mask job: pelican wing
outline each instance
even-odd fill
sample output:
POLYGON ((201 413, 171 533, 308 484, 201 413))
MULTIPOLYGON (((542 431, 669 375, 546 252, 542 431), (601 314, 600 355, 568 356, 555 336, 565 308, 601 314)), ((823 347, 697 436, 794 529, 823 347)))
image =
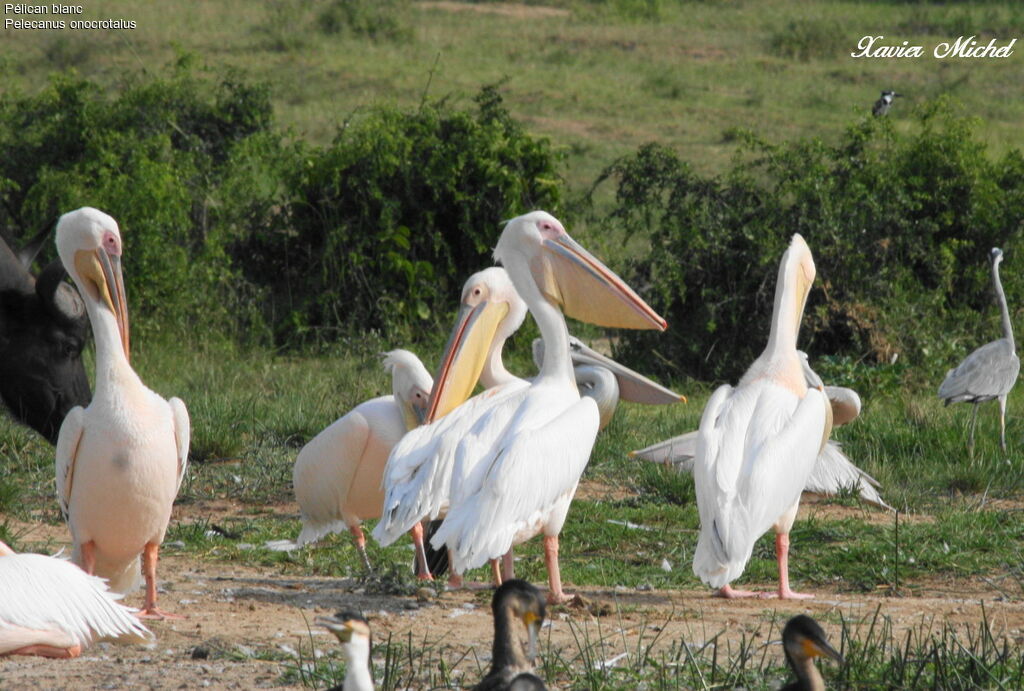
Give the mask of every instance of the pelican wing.
POLYGON ((630 452, 630 456, 657 463, 664 463, 679 466, 682 472, 692 472, 692 461, 696 453, 697 441, 699 432, 696 430, 649 446, 642 449, 630 452))
POLYGON ((69 517, 69 505, 73 484, 75 463, 77 458, 78 449, 84 430, 84 408, 77 406, 69 411, 60 428, 56 449, 56 488, 61 511, 66 522, 69 517))
POLYGON ((587 463, 598 431, 599 417, 596 402, 585 397, 574 402, 552 419, 539 396, 529 400, 484 458, 480 460, 467 479, 460 502, 453 502, 450 512, 431 542, 436 549, 446 543, 452 550, 455 570, 461 571, 481 565, 488 559, 500 557, 511 548, 516 537, 539 532, 560 500, 570 500, 587 463), (545 417, 547 422, 531 430, 531 423, 545 417))
POLYGON ((804 487, 804 491, 825 495, 834 495, 847 488, 855 488, 861 500, 883 509, 893 511, 894 509, 883 500, 878 491, 880 484, 871 476, 853 464, 842 450, 838 442, 830 440, 818 455, 812 471, 804 487))
POLYGON ((729 392, 723 386, 712 396, 701 422, 694 472, 701 516, 701 532, 694 558, 694 572, 713 587, 720 587, 734 580, 743 570, 757 539, 774 524, 783 513, 797 502, 820 449, 826 421, 826 400, 822 392, 810 388, 802 400, 784 388, 768 383, 754 383, 729 392))
POLYGON ((435 422, 412 430, 391 450, 382 480, 385 496, 382 515, 372 534, 384 546, 389 545, 425 517, 436 518, 447 509, 456 450, 461 440, 467 436, 479 418, 485 414, 491 415, 487 430, 478 428, 476 433, 482 436, 494 428, 501 429, 512 416, 530 386, 527 382, 519 380, 487 390, 470 399, 435 422))
POLYGON ((104 580, 87 574, 69 561, 36 554, 16 554, 0 558, 0 629, 5 624, 36 630, 60 629, 71 635, 79 645, 85 646, 94 640, 111 639, 120 642, 144 642, 153 639, 153 634, 132 614, 133 610, 118 603, 115 595, 109 591, 104 580))
POLYGON ((190 419, 184 402, 180 398, 174 397, 168 401, 172 415, 178 462, 176 493, 179 491, 187 470, 190 441, 190 419))

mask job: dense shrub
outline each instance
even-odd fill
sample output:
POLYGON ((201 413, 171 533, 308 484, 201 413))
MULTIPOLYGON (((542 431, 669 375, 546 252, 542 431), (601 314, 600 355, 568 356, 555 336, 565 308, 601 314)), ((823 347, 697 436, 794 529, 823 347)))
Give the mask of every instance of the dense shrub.
POLYGON ((922 109, 912 131, 901 135, 885 119, 869 119, 852 126, 834 146, 814 140, 774 147, 749 137, 749 151, 753 154, 718 179, 700 176, 668 150, 652 144, 607 168, 601 179, 618 179, 617 206, 612 216, 626 231, 651 232, 651 253, 635 262, 633 280, 650 286, 651 301, 670 322, 670 336, 627 333, 624 346, 638 356, 660 353, 649 365, 672 363, 683 373, 700 378, 737 378, 766 343, 778 263, 792 233, 803 233, 815 254, 818 276, 808 307, 800 342, 814 354, 841 354, 874 362, 888 362, 899 356, 925 366, 923 374, 932 376, 972 348, 998 335, 998 316, 992 305, 987 255, 991 246, 1009 247, 1002 275, 1012 310, 1024 288, 1015 256, 1024 216, 1024 159, 1015 151, 994 162, 972 132, 971 121, 956 117, 941 103, 922 109))
POLYGON ((245 270, 253 282, 270 287, 279 338, 286 340, 313 333, 330 334, 339 329, 393 329, 403 325, 416 325, 447 312, 467 275, 487 265, 503 219, 536 208, 556 208, 559 197, 554 155, 546 140, 532 138, 508 115, 495 88, 487 87, 476 97, 476 112, 455 109, 444 102, 428 103, 415 110, 376 109, 343 129, 326 149, 306 152, 305 162, 287 183, 293 196, 287 224, 273 232, 252 234, 239 251, 252 259, 245 270))
MULTIPOLYGON (((217 188, 237 144, 270 127, 271 112, 267 90, 229 79, 215 83, 196 77, 183 61, 171 76, 130 85, 112 98, 91 82, 70 74, 55 77, 47 88, 35 95, 6 97, 0 108, 0 226, 7 238, 23 238, 54 220, 58 214, 87 204, 103 209, 119 220, 126 251, 125 274, 135 325, 150 329, 167 327, 178 329, 223 323, 234 302, 237 283, 225 249, 231 235, 211 221, 210 206, 225 206, 217 188)), ((55 246, 50 242, 46 257, 55 257, 55 246)))

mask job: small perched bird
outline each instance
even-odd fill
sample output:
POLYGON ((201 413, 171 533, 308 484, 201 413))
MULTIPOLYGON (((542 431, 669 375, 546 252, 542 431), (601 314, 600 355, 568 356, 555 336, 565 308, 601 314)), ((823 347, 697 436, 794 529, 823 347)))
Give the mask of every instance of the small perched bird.
POLYGON ((813 663, 813 657, 828 656, 843 664, 843 658, 828 642, 822 629, 814 619, 806 615, 797 615, 789 620, 783 630, 782 638, 785 657, 796 676, 797 680, 783 687, 780 691, 824 691, 826 687, 823 678, 813 663))
POLYGON ((112 592, 127 593, 138 587, 140 580, 140 553, 146 584, 145 604, 140 616, 154 618, 170 616, 156 608, 156 572, 158 552, 170 519, 172 506, 186 471, 191 426, 185 405, 179 397, 168 400, 146 387, 129 363, 129 320, 121 267, 122 243, 117 222, 107 214, 89 207, 64 214, 57 223, 56 239, 59 256, 85 302, 95 341, 96 383, 93 399, 86 408, 74 407, 62 422, 56 449, 56 486, 61 509, 70 529, 73 543, 72 560, 88 573, 107 578, 112 592))
POLYGON ((880 117, 887 114, 891 106, 895 97, 899 97, 902 95, 891 90, 886 90, 881 92, 881 96, 874 104, 872 110, 873 116, 880 117))
POLYGON ((346 675, 341 687, 335 687, 329 691, 373 691, 374 685, 369 665, 370 655, 370 630, 366 619, 360 614, 350 611, 342 611, 333 616, 318 616, 315 621, 326 628, 336 636, 341 645, 347 664, 346 675))
POLYGON ((351 534, 367 571, 371 571, 361 521, 380 517, 384 496, 380 486, 388 454, 408 430, 417 427, 423 420, 433 379, 415 354, 399 349, 384 354, 383 365, 392 375, 392 395, 378 397, 361 403, 310 440, 298 454, 293 471, 293 484, 303 524, 296 546, 314 542, 329 534, 347 529, 351 534))
POLYGON ((120 643, 144 643, 152 641, 153 635, 133 614, 134 610, 117 603, 118 597, 109 591, 103 579, 88 575, 68 560, 37 554, 18 554, 0 541, 0 655, 34 655, 57 658, 78 657, 83 649, 95 640, 110 640, 120 643))
POLYGON ((789 533, 798 511, 801 493, 830 434, 833 411, 822 389, 809 387, 795 346, 807 296, 816 274, 812 253, 801 235, 795 234, 779 265, 769 342, 735 388, 725 385, 714 391, 701 417, 693 474, 700 519, 700 533, 693 560, 693 572, 723 597, 768 596, 759 593, 733 590, 729 584, 743 573, 757 539, 770 528, 775 530, 779 577, 778 598, 812 597, 790 590, 788 574, 789 533))
POLYGON ((993 287, 1000 307, 1003 337, 980 347, 967 356, 961 364, 948 372, 938 391, 938 395, 947 405, 951 403, 968 402, 973 404, 968 449, 973 450, 977 408, 979 403, 998 398, 1000 413, 1000 448, 1006 453, 1005 414, 1008 394, 1015 384, 1020 370, 1020 362, 1015 350, 1013 331, 1005 295, 1000 281, 999 268, 1003 255, 1002 249, 993 248, 990 253, 993 287))
POLYGON ((547 689, 543 681, 532 672, 537 652, 537 642, 540 628, 546 615, 545 601, 537 588, 524 580, 510 579, 497 588, 492 599, 492 609, 494 621, 494 636, 492 650, 492 667, 483 680, 473 687, 473 691, 527 691, 547 689), (529 638, 528 650, 524 652, 521 642, 513 629, 513 622, 517 619, 522 621, 527 630, 529 638))

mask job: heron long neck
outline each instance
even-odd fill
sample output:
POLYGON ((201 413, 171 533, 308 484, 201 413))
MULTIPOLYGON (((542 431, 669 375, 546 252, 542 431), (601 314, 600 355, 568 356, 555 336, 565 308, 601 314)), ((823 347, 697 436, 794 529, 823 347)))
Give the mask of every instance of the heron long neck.
MULTIPOLYGON (((129 363, 125 354, 116 319, 110 311, 88 296, 84 301, 90 320, 96 348, 95 367, 95 389, 93 400, 109 399, 122 391, 126 385, 130 386, 141 382, 129 363)), ((79 284, 79 291, 85 298, 88 294, 79 284)))
POLYGON ((506 269, 516 289, 524 301, 537 324, 544 343, 544 359, 538 376, 534 379, 534 383, 547 382, 551 381, 568 384, 575 388, 575 382, 569 350, 569 335, 564 318, 560 310, 546 299, 539 289, 525 260, 518 256, 506 265, 506 269))
POLYGON ((1003 335, 1010 343, 1015 348, 1012 326, 1009 313, 1006 298, 1001 283, 998 267, 998 262, 993 262, 992 270, 994 287, 1001 311, 1001 316, 1003 335))
POLYGON ((373 691, 374 687, 371 673, 369 667, 370 650, 369 639, 362 636, 353 636, 351 640, 342 647, 347 659, 347 670, 343 685, 344 691, 373 691))

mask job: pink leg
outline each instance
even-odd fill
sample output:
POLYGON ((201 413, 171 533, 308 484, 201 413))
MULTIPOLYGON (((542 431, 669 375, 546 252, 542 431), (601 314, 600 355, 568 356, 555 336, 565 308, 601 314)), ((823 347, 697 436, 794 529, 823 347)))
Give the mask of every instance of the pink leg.
POLYGON ((413 527, 410 532, 415 548, 417 568, 417 577, 419 580, 434 581, 433 577, 429 569, 425 552, 424 539, 424 531, 422 523, 416 523, 413 527))
POLYGON ((558 555, 559 545, 557 536, 545 536, 543 540, 545 556, 545 562, 549 577, 549 593, 546 600, 550 604, 560 604, 568 601, 574 598, 562 592, 558 555))
POLYGON ((145 545, 143 552, 143 572, 146 582, 146 590, 144 608, 136 615, 140 618, 147 619, 183 619, 184 617, 167 613, 157 608, 156 603, 156 570, 159 546, 155 543, 150 542, 145 545))
POLYGON ((502 557, 502 574, 503 580, 510 580, 515 578, 515 572, 513 552, 513 548, 510 548, 508 552, 502 557))
POLYGON ((372 568, 366 551, 366 541, 361 525, 349 526, 349 530, 352 535, 357 548, 365 568, 368 572, 372 572, 372 568))
POLYGON ((81 646, 77 645, 66 648, 62 648, 48 645, 31 645, 4 653, 4 655, 32 655, 50 658, 65 659, 78 657, 81 653, 81 646))
POLYGON ((789 585, 788 570, 788 564, 789 540, 788 533, 779 533, 776 537, 776 550, 779 573, 779 589, 777 594, 766 594, 765 597, 777 597, 780 599, 804 599, 813 598, 814 594, 798 593, 791 590, 789 585))
POLYGON ((81 567, 88 575, 95 575, 95 541, 90 541, 83 544, 81 548, 82 562, 81 567))
POLYGON ((760 597, 764 594, 756 591, 736 590, 727 584, 711 595, 714 597, 728 599, 734 599, 760 597))
POLYGON ((496 559, 489 560, 492 572, 492 577, 495 587, 499 587, 502 583, 502 576, 501 563, 496 559))

